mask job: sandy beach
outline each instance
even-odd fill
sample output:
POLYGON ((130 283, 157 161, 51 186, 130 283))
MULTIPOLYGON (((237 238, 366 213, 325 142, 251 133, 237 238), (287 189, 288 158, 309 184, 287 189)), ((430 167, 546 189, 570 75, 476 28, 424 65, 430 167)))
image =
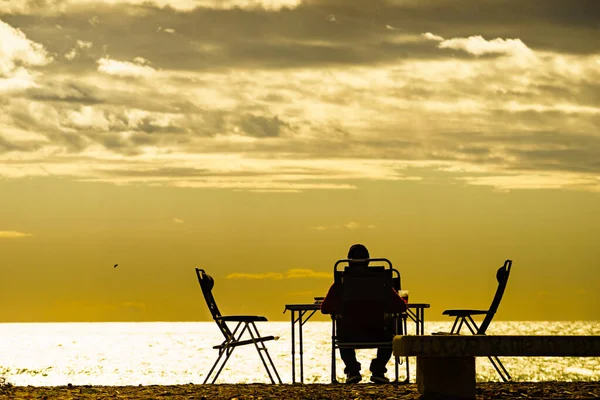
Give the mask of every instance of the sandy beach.
MULTIPOLYGON (((148 386, 69 386, 47 387, 21 386, 4 386, 0 388, 0 399, 157 399, 193 399, 202 400, 225 399, 229 400, 238 399, 307 399, 419 399, 416 384, 389 384, 385 385, 365 384, 346 385, 342 384, 275 385, 265 384, 226 384, 204 385, 190 384, 167 386, 154 385, 148 386)), ((477 399, 600 399, 600 382, 543 382, 527 383, 523 382, 503 383, 477 383, 477 399)))

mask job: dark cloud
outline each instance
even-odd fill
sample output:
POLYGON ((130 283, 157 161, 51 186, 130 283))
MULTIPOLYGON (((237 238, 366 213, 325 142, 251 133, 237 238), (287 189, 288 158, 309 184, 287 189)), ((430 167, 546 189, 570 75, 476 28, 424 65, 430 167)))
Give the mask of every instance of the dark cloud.
POLYGON ((240 126, 243 131, 250 136, 261 138, 270 137, 276 137, 280 136, 282 129, 288 125, 283 122, 276 116, 269 118, 262 116, 258 116, 249 114, 242 117, 240 121, 240 126))
POLYGON ((67 132, 63 131, 61 132, 47 133, 46 136, 51 140, 53 144, 62 146, 61 147, 65 150, 71 153, 78 153, 88 148, 91 143, 91 141, 87 139, 87 137, 78 132, 67 132))
MULTIPOLYGON (((237 171, 218 171, 207 169, 197 168, 163 167, 161 168, 155 168, 132 170, 114 169, 110 169, 102 171, 103 175, 111 177, 144 178, 199 178, 222 177, 255 178, 268 177, 272 175, 274 171, 245 171, 241 170, 237 171)), ((320 175, 325 175, 330 173, 330 171, 324 171, 307 168, 275 167, 276 173, 283 173, 288 176, 300 176, 305 177, 308 173, 318 179, 320 175)))
POLYGON ((189 168, 166 167, 162 168, 157 168, 138 170, 125 171, 123 170, 107 170, 105 173, 110 176, 138 178, 143 177, 181 178, 186 178, 218 176, 241 176, 248 177, 265 176, 269 174, 265 172, 252 171, 221 172, 199 168, 189 168))
POLYGON ((306 2, 296 8, 271 11, 258 8, 221 10, 201 8, 186 12, 148 6, 116 5, 72 6, 59 15, 45 17, 14 15, 1 16, 8 23, 23 30, 32 40, 42 43, 61 60, 52 67, 57 68, 66 63, 82 69, 96 68, 92 60, 108 55, 116 59, 129 60, 134 56, 140 56, 152 61, 155 67, 168 69, 217 70, 232 68, 282 68, 338 64, 343 65, 359 65, 424 58, 473 57, 463 52, 437 48, 435 42, 421 41, 398 42, 398 34, 413 38, 427 31, 446 38, 482 35, 485 39, 504 38, 520 38, 529 48, 569 53, 596 53, 600 47, 600 2, 592 0, 503 0, 482 2, 478 0, 449 0, 442 1, 360 3, 331 1, 306 2), (77 46, 77 40, 90 41, 94 46, 82 51, 83 56, 70 61, 60 57, 77 46), (175 33, 166 33, 158 27, 175 29, 175 33), (90 16, 95 16, 97 23, 89 24, 90 16))
POLYGON ((584 134, 556 131, 518 132, 487 134, 479 132, 448 132, 431 139, 435 149, 443 149, 443 157, 437 157, 430 155, 427 159, 452 160, 462 160, 474 164, 495 164, 509 170, 562 171, 567 172, 593 174, 600 174, 600 135, 594 133, 584 134))
POLYGON ((157 124, 154 120, 149 117, 145 117, 136 125, 136 129, 140 131, 144 132, 148 134, 159 133, 183 133, 186 131, 183 127, 179 127, 171 124, 167 125, 161 125, 157 124))
POLYGON ((86 105, 89 104, 98 104, 105 101, 95 94, 96 90, 92 87, 72 81, 59 83, 50 81, 43 86, 35 87, 29 89, 25 92, 25 96, 33 100, 42 101, 51 101, 75 103, 86 105))
POLYGON ((5 153, 16 151, 34 151, 40 148, 42 144, 35 142, 23 142, 17 143, 8 140, 0 136, 0 154, 5 153))
POLYGON ((138 153, 128 140, 124 139, 119 134, 105 134, 93 136, 95 140, 101 144, 107 149, 112 150, 118 153, 121 153, 133 155, 138 153))
POLYGON ((513 149, 509 150, 509 154, 516 157, 517 161, 510 164, 507 169, 518 170, 528 170, 565 171, 577 173, 584 173, 596 175, 600 174, 600 160, 597 155, 600 154, 600 139, 597 138, 591 147, 579 148, 545 149, 513 149))

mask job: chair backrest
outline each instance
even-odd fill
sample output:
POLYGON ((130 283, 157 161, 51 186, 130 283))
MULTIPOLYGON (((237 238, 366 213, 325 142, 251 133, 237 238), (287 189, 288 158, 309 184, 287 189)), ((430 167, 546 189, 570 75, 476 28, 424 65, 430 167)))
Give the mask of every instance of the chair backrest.
POLYGON ((392 274, 393 276, 392 281, 392 285, 394 289, 398 291, 401 290, 401 277, 400 273, 397 269, 393 268, 392 269, 392 274))
POLYGON ((226 340, 233 340, 234 336, 224 321, 223 321, 218 318, 222 316, 217 305, 212 292, 214 285, 214 279, 202 269, 196 268, 195 271, 205 300, 212 316, 226 340))
POLYGON ((504 265, 498 269, 496 274, 496 278, 498 282, 498 286, 496 292, 489 309, 487 313, 479 327, 477 334, 485 334, 485 333, 493 318, 497 310, 503 296, 507 283, 509 277, 512 264, 512 260, 507 259, 504 263, 504 265))
MULTIPOLYGON (((382 269, 394 271, 397 273, 397 284, 399 289, 400 281, 400 275, 398 271, 393 268, 391 261, 385 258, 368 258, 370 259, 359 260, 345 259, 341 259, 337 261, 334 265, 334 283, 341 283, 342 278, 344 274, 350 267, 351 262, 367 263, 369 270, 382 270, 382 269), (381 262, 386 263, 382 266, 376 266, 372 264, 374 262, 381 262), (338 269, 338 267, 347 263, 347 266, 342 270, 338 269)), ((396 287, 396 280, 393 286, 396 287)))
POLYGON ((340 341, 353 342, 367 342, 384 340, 386 327, 385 322, 385 313, 390 309, 392 280, 392 270, 381 267, 349 267, 344 270, 340 283, 341 299, 337 336, 340 341))

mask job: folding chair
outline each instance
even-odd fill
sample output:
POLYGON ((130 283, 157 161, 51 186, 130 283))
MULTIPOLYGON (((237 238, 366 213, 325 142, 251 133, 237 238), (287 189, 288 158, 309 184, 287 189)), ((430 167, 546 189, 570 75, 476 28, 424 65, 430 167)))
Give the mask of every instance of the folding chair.
MULTIPOLYGON (((512 260, 507 259, 502 267, 497 270, 496 277, 498 285, 494 298, 488 310, 456 309, 451 309, 443 311, 443 315, 447 315, 455 318, 450 334, 459 334, 463 325, 467 326, 471 334, 485 335, 488 328, 497 310, 504 293, 509 276, 512 264, 512 260), (472 317, 475 315, 486 315, 480 325, 478 326, 472 317)), ((497 356, 490 356, 488 358, 504 382, 510 381, 511 378, 508 372, 497 356)))
MULTIPOLYGON (((341 286, 341 312, 332 315, 332 358, 331 383, 337 383, 336 370, 336 349, 367 349, 387 347, 392 348, 391 336, 396 334, 398 314, 391 315, 394 319, 393 323, 386 324, 386 318, 388 313, 392 283, 392 266, 390 260, 379 258, 364 260, 339 260, 334 267, 334 282, 341 286), (382 261, 387 263, 389 267, 368 267, 352 269, 347 266, 344 271, 340 271, 336 268, 342 263, 352 261, 356 262, 373 261, 382 261), (361 321, 353 321, 358 307, 362 315, 368 314, 371 324, 365 324, 361 321), (386 332, 386 326, 393 326, 394 332, 386 332), (362 329, 353 329, 362 324, 362 329)), ((395 381, 398 382, 398 357, 393 357, 396 363, 395 370, 395 381)))
POLYGON ((216 371, 211 383, 215 382, 231 355, 235 348, 244 345, 253 344, 257 350, 263 364, 272 383, 276 383, 273 377, 273 373, 281 385, 281 379, 271 358, 264 342, 279 339, 279 337, 273 336, 267 336, 261 337, 254 322, 267 321, 267 317, 259 316, 238 315, 234 316, 222 316, 215 301, 212 291, 214 284, 213 278, 202 269, 196 268, 195 270, 200 286, 208 307, 213 317, 225 339, 221 344, 213 347, 219 351, 217 359, 210 370, 204 381, 205 385, 214 371, 216 371), (238 322, 233 332, 228 327, 227 322, 238 322), (250 339, 240 340, 245 332, 249 332, 250 339), (221 365, 217 368, 220 361, 222 361, 221 365))

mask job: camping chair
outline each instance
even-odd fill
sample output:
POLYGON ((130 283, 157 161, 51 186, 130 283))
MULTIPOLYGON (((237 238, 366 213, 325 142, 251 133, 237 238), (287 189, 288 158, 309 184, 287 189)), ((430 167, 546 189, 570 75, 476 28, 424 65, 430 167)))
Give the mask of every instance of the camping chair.
MULTIPOLYGON (((484 335, 492 320, 497 310, 505 290, 512 264, 512 260, 507 259, 502 267, 499 268, 496 274, 496 278, 498 282, 498 286, 491 305, 488 310, 454 309, 443 311, 443 315, 447 315, 455 318, 450 334, 459 334, 463 325, 466 325, 469 330, 472 334, 484 335), (476 323, 472 317, 475 315, 486 315, 479 326, 476 323)), ((511 378, 508 372, 497 356, 490 356, 488 358, 504 382, 510 381, 511 378)))
POLYGON ((272 336, 267 336, 261 337, 254 322, 267 321, 267 317, 259 316, 238 315, 234 316, 222 316, 215 301, 212 291, 214 284, 213 278, 202 269, 196 268, 196 273, 200 286, 208 307, 213 317, 225 339, 221 344, 212 347, 220 352, 217 359, 210 370, 203 383, 207 383, 212 373, 216 368, 216 373, 211 383, 215 382, 235 348, 243 345, 254 344, 258 352, 262 362, 272 383, 276 383, 273 378, 272 371, 280 384, 282 382, 264 342, 272 340, 278 340, 280 337, 272 336), (229 328, 226 322, 238 322, 233 332, 229 328), (251 339, 241 340, 242 336, 247 331, 250 335, 251 339), (217 370, 216 367, 222 359, 222 363, 217 370))
MULTIPOLYGON (((336 372, 336 349, 350 348, 355 349, 368 349, 386 347, 392 348, 392 343, 389 333, 385 332, 386 324, 386 315, 390 299, 390 293, 392 285, 392 266, 390 260, 379 258, 364 260, 351 260, 356 262, 371 261, 382 261, 387 263, 389 267, 359 267, 355 269, 346 267, 344 271, 338 271, 337 267, 340 263, 352 261, 347 259, 337 261, 334 267, 334 282, 341 286, 341 309, 339 313, 332 315, 332 358, 331 383, 337 383, 336 372), (361 322, 353 320, 353 311, 357 310, 359 306, 361 313, 367 313, 374 323, 368 324, 362 324, 361 329, 348 329, 348 327, 357 327, 361 322), (339 329, 344 325, 346 329, 339 329)), ((393 327, 395 336, 397 327, 396 319, 399 315, 393 314, 393 327)), ((395 371, 395 381, 398 382, 398 368, 396 364, 395 371)), ((398 358, 394 357, 395 362, 398 363, 398 358)))

